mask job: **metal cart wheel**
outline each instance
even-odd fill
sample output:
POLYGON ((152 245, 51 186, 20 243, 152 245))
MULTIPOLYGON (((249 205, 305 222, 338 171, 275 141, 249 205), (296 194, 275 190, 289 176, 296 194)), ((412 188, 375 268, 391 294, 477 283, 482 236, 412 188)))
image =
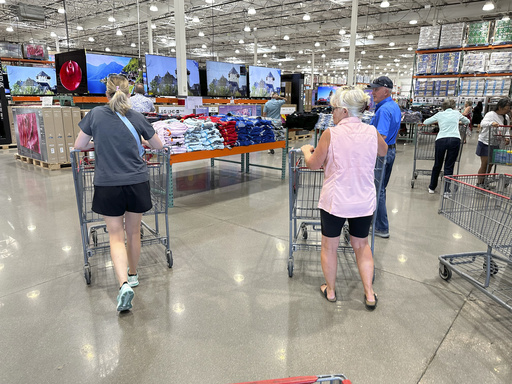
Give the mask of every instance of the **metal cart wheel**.
POLYGON ((411 188, 414 188, 415 182, 414 180, 411 180, 411 188))
POLYGON ((172 268, 173 264, 173 260, 172 251, 170 250, 166 250, 166 257, 169 269, 170 268, 172 268))
POLYGON ((91 229, 91 236, 93 244, 96 247, 98 244, 98 235, 96 229, 92 228, 94 229, 91 229))
POLYGON ((451 279, 452 275, 452 270, 447 267, 444 264, 440 263, 439 268, 439 275, 443 280, 447 281, 451 279))
POLYGON ((302 235, 303 239, 305 239, 305 241, 308 237, 308 233, 306 225, 303 222, 301 225, 302 235))
POLYGON ((288 273, 290 278, 293 277, 293 260, 289 260, 288 263, 288 273))
POLYGON ((274 149, 272 149, 268 152, 273 155, 274 153, 275 155, 275 153, 274 149))
POLYGON ((87 285, 90 285, 91 283, 91 268, 89 264, 86 264, 84 267, 84 275, 86 282, 87 285))
POLYGON ((416 180, 418 176, 418 173, 416 172, 414 172, 414 179, 416 180))
MULTIPOLYGON (((490 275, 492 276, 497 274, 499 270, 499 268, 497 264, 491 258, 490 265, 490 275)), ((483 266, 484 271, 488 270, 487 269, 487 261, 484 261, 483 266)))

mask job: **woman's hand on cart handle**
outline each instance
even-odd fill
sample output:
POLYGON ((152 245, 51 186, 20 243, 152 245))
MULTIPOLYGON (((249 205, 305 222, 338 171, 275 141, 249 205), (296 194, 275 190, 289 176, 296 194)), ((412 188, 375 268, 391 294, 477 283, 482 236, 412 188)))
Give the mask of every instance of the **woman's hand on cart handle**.
POLYGON ((308 144, 301 146, 301 150, 302 150, 304 154, 309 153, 313 153, 314 151, 314 147, 312 145, 308 144))

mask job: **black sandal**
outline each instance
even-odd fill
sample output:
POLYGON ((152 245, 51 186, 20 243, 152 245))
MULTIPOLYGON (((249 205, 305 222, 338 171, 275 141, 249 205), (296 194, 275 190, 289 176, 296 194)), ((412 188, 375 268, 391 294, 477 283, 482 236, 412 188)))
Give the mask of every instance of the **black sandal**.
POLYGON ((337 301, 336 292, 335 290, 335 295, 333 299, 330 299, 327 297, 327 284, 322 284, 320 288, 321 293, 322 293, 327 301, 331 302, 335 302, 337 301), (322 290, 322 287, 325 286, 326 288, 325 290, 322 290))
POLYGON ((364 295, 365 306, 367 310, 372 311, 376 309, 378 301, 377 294, 375 293, 374 292, 375 300, 376 301, 372 302, 368 301, 366 295, 364 295))

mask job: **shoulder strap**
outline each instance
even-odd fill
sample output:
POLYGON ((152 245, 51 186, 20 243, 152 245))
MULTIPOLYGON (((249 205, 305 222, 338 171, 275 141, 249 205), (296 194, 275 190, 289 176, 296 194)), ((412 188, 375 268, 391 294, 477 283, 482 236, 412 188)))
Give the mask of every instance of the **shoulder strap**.
POLYGON ((142 146, 141 142, 140 137, 133 125, 126 116, 121 115, 118 111, 116 113, 130 131, 134 137, 138 145, 138 149, 140 157, 141 155, 142 157, 144 153, 144 149, 142 146))

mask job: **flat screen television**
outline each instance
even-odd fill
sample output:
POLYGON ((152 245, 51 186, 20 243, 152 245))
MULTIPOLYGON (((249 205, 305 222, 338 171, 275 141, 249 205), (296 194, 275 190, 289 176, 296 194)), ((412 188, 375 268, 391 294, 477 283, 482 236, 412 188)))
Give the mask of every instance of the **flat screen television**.
POLYGON ((138 58, 119 56, 94 54, 86 53, 87 85, 89 94, 105 94, 106 90, 106 82, 109 74, 122 74, 127 77, 130 85, 130 93, 135 84, 143 81, 142 72, 138 58))
POLYGON ((242 97, 247 97, 247 71, 245 65, 241 64, 236 64, 212 61, 206 61, 206 75, 208 87, 207 96, 242 97))
POLYGON ((329 105, 330 103, 331 98, 334 94, 336 92, 337 86, 319 86, 317 90, 316 104, 319 105, 329 105))
POLYGON ((272 93, 275 92, 280 93, 281 87, 281 70, 279 69, 262 67, 253 66, 249 66, 249 75, 250 97, 271 97, 272 93))
POLYGON ((11 95, 15 96, 20 95, 54 95, 57 89, 56 82, 56 72, 54 68, 46 67, 33 67, 11 66, 6 65, 6 67, 11 95))
POLYGON ((72 93, 85 94, 88 92, 87 83, 87 76, 86 55, 85 50, 76 50, 78 51, 73 51, 55 54, 55 64, 57 76, 57 89, 58 93, 72 93))
MULTIPOLYGON (((169 96, 178 96, 177 71, 177 62, 176 58, 170 57, 146 54, 146 67, 148 90, 148 95, 169 96)), ((199 66, 197 62, 193 60, 186 60, 187 70, 187 87, 189 96, 201 96, 199 74, 199 66)))

